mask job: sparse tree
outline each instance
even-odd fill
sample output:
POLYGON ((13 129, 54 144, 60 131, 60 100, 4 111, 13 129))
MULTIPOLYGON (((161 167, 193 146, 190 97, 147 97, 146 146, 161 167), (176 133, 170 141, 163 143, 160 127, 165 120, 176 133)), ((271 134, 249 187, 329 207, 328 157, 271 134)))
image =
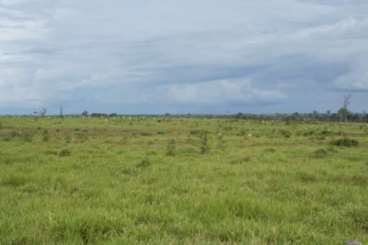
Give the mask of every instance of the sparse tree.
POLYGON ((352 114, 349 109, 349 107, 351 103, 351 95, 346 95, 345 97, 344 95, 343 106, 338 110, 337 114, 339 115, 341 121, 346 122, 348 121, 348 117, 352 114))
POLYGON ((46 116, 47 112, 47 108, 43 107, 38 110, 33 112, 33 113, 36 117, 37 115, 41 117, 42 117, 46 116))
POLYGON ((88 117, 89 114, 87 110, 86 110, 82 112, 82 116, 84 117, 88 117))
POLYGON ((62 119, 64 116, 63 108, 62 104, 59 108, 59 115, 62 119))

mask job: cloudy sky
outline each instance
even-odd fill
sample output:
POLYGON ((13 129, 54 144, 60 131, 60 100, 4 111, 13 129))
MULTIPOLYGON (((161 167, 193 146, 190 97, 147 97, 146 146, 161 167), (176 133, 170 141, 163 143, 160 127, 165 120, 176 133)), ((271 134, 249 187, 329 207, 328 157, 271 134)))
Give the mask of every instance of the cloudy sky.
POLYGON ((59 105, 63 105, 65 112, 76 113, 86 110, 94 112, 145 113, 178 113, 291 112, 298 111, 302 112, 336 110, 341 104, 345 94, 352 94, 352 110, 361 111, 368 109, 368 0, 362 0, 149 0, 0 0, 0 113, 30 113, 39 107, 47 107, 50 113, 57 113, 59 105))

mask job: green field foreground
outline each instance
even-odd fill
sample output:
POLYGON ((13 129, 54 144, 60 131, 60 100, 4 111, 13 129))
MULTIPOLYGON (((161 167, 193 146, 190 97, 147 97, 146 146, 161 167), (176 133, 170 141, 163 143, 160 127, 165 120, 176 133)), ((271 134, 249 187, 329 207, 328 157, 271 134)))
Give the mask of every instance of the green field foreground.
POLYGON ((0 244, 228 244, 344 244, 348 240, 358 240, 368 245, 368 125, 355 123, 318 123, 255 121, 220 118, 124 117, 103 119, 89 118, 31 118, 0 117, 0 244), (335 143, 342 139, 353 142, 348 145, 335 143))

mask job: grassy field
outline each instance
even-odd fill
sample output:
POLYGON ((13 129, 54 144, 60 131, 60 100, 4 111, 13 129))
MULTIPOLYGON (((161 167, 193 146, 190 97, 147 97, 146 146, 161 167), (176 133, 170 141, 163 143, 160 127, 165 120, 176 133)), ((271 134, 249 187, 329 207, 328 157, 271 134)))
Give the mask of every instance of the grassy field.
POLYGON ((343 244, 348 240, 359 240, 364 244, 368 244, 368 125, 361 124, 274 122, 251 121, 231 119, 174 118, 154 117, 130 117, 103 119, 87 118, 27 118, 1 117, 0 125, 0 244, 207 244, 343 244), (348 139, 339 145, 338 139, 348 139))

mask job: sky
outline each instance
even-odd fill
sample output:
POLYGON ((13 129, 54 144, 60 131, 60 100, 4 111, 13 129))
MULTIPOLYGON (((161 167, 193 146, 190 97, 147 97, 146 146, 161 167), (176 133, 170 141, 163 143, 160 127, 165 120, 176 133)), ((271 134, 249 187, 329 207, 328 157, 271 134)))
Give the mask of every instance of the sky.
POLYGON ((50 114, 58 112, 61 105, 66 113, 80 113, 85 110, 92 112, 139 114, 178 113, 231 113, 244 112, 255 113, 335 111, 342 105, 344 96, 348 94, 352 96, 351 110, 360 112, 368 109, 368 0, 362 0, 133 0, 0 0, 0 114, 29 114, 44 107, 50 114))

